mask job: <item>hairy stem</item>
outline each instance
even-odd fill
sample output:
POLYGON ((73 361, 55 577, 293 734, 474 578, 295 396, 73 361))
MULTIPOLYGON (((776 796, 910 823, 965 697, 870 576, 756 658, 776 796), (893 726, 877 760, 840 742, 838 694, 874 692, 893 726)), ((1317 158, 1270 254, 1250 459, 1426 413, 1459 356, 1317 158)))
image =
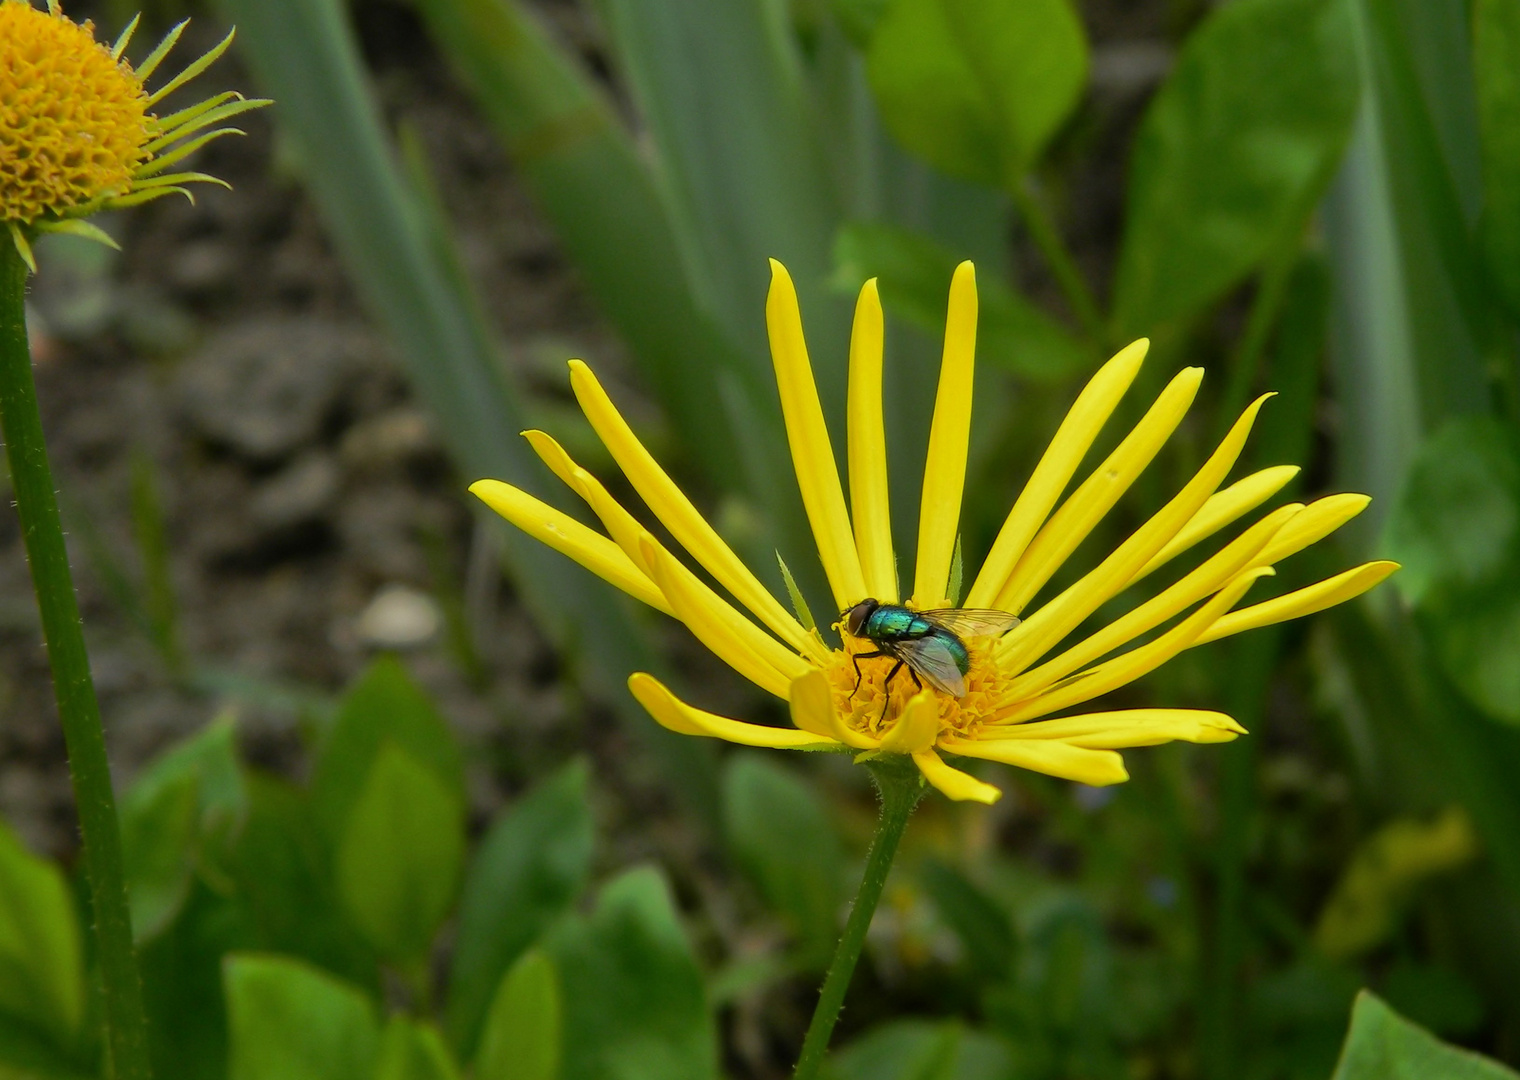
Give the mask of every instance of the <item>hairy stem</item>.
POLYGON ((923 782, 916 766, 906 755, 892 755, 866 762, 876 781, 881 802, 881 815, 868 855, 862 881, 821 990, 794 1073, 794 1080, 813 1080, 818 1075, 847 990, 911 811, 923 793, 923 782))
POLYGON ((0 419, 26 551, 41 618, 75 794, 103 986, 103 1001, 113 1075, 119 1080, 146 1080, 151 1076, 141 982, 134 950, 122 861, 120 834, 103 733, 43 434, 31 364, 24 309, 27 269, 12 243, 0 241, 0 419))

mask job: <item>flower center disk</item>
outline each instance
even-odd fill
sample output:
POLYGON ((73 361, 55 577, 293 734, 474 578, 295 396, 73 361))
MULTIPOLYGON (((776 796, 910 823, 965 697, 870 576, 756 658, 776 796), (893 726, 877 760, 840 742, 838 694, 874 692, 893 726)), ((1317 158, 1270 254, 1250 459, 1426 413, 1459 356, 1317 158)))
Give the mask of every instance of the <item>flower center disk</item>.
MULTIPOLYGON (((871 641, 846 638, 846 648, 833 651, 824 669, 831 688, 835 709, 850 728, 880 739, 895 726, 909 702, 919 691, 906 663, 887 681, 898 661, 891 657, 864 657, 876 649, 871 641), (857 653, 860 678, 856 689, 857 653)), ((939 705, 940 733, 953 732, 962 738, 974 738, 985 724, 997 719, 999 702, 1011 680, 989 659, 987 641, 966 641, 971 665, 965 676, 966 693, 960 699, 924 684, 939 705)), ((1005 701, 1000 711, 1008 711, 1005 701)))

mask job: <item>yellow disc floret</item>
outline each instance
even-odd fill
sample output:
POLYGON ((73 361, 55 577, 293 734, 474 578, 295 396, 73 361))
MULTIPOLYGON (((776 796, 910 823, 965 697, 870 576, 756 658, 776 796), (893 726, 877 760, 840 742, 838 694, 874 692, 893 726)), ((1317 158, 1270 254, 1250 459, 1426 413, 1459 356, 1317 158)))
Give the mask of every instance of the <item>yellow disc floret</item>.
POLYGON ((150 156, 146 148, 151 138, 148 96, 132 67, 94 39, 91 23, 77 24, 62 16, 36 9, 26 0, 0 0, 0 222, 26 225, 128 190, 137 167, 150 156))

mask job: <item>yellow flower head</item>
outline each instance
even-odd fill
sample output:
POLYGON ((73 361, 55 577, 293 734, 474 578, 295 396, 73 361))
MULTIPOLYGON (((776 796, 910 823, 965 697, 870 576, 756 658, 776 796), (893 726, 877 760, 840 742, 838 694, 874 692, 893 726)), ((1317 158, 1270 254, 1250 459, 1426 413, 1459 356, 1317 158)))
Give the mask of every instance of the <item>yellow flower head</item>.
POLYGON ((1203 373, 1192 367, 1177 374, 1130 433, 1072 489, 1084 457, 1140 370, 1149 342, 1138 340, 1105 364, 1082 391, 1010 511, 964 601, 965 609, 945 614, 958 533, 970 426, 977 303, 973 266, 964 262, 954 276, 922 494, 912 594, 900 599, 889 519, 882 395, 883 319, 874 280, 861 289, 851 341, 847 417, 848 506, 814 384, 792 282, 775 262, 766 318, 787 433, 804 505, 837 606, 844 613, 868 599, 936 617, 967 650, 963 663, 898 667, 901 656, 841 621, 839 648, 795 619, 744 565, 642 446, 586 365, 571 361, 571 384, 590 423, 649 509, 681 547, 749 614, 710 588, 542 431, 525 432, 536 452, 603 522, 605 536, 501 481, 479 480, 470 489, 505 518, 635 597, 683 621, 712 651, 755 684, 788 702, 795 729, 757 725, 715 715, 682 702, 649 674, 633 674, 629 688, 660 724, 675 731, 756 746, 912 755, 927 781, 952 798, 993 802, 999 790, 946 763, 941 754, 988 759, 1090 784, 1112 784, 1128 778, 1117 750, 1174 741, 1228 742, 1244 730, 1224 713, 1164 707, 1064 714, 1142 676, 1185 649, 1246 630, 1318 611, 1361 594, 1398 568, 1391 562, 1372 562, 1276 598, 1237 608, 1247 591, 1278 562, 1331 533, 1367 506, 1366 495, 1335 495, 1270 511, 1172 584, 1095 633, 1077 633, 1101 605, 1273 497, 1299 470, 1291 465, 1268 468, 1224 486, 1265 397, 1252 404, 1183 489, 1086 575, 1030 610, 1045 585, 1159 452, 1192 403, 1203 373))
POLYGON ((172 193, 190 195, 185 183, 222 181, 200 173, 165 173, 166 169, 216 137, 242 132, 213 126, 233 115, 267 104, 229 91, 161 119, 150 111, 156 103, 207 68, 229 46, 232 35, 154 92, 144 86, 177 40, 185 24, 178 25, 136 70, 122 56, 136 25, 136 19, 112 47, 95 40, 92 22, 76 23, 64 16, 56 0, 44 12, 25 0, 0 0, 0 218, 24 258, 31 264, 29 233, 40 231, 66 231, 111 244, 108 236, 82 219, 100 210, 133 205, 172 193))

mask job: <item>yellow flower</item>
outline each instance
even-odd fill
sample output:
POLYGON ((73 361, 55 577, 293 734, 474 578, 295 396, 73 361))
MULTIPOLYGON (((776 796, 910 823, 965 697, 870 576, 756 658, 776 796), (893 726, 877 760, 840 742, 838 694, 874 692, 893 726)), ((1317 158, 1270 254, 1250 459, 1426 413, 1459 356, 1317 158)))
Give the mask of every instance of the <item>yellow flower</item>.
POLYGON ((28 238, 32 232, 65 231, 116 246, 106 234, 83 219, 101 210, 131 206, 173 193, 191 196, 186 183, 226 183, 203 173, 165 171, 211 140, 240 130, 213 126, 231 117, 269 103, 228 91, 162 118, 152 113, 153 106, 205 70, 230 46, 232 34, 153 92, 144 85, 174 46, 186 24, 177 25, 136 70, 122 56, 137 24, 136 18, 111 48, 95 40, 92 22, 76 23, 64 16, 57 0, 44 12, 25 0, 0 0, 0 218, 21 256, 35 269, 28 238))
MULTIPOLYGON (((1247 590, 1277 562, 1328 535, 1368 505, 1363 495, 1337 495, 1272 510, 1189 573, 1104 628, 1067 643, 1092 614, 1131 585, 1267 501, 1299 472, 1295 466, 1268 467, 1223 488, 1264 399, 1253 402, 1182 491, 1084 576, 1040 605, 1003 637, 967 640, 970 656, 961 697, 891 675, 892 657, 865 658, 876 646, 841 629, 840 648, 794 618, 744 565, 647 452, 584 363, 570 361, 572 387, 589 421, 652 514, 691 558, 750 615, 706 585, 542 431, 524 433, 537 453, 602 521, 605 536, 509 484, 481 479, 470 490, 511 522, 640 600, 683 621, 708 648, 755 684, 788 702, 795 730, 740 722, 687 705, 649 674, 633 674, 629 688, 657 721, 671 730, 754 746, 911 755, 928 782, 953 799, 995 801, 999 790, 946 763, 941 754, 987 759, 1090 784, 1111 784, 1128 778, 1117 750, 1179 740, 1220 743, 1244 732, 1233 719, 1219 712, 1168 708, 1128 709, 1052 717, 1135 680, 1189 647, 1323 609, 1361 594, 1398 568, 1390 562, 1372 562, 1285 595, 1237 609, 1247 590), (1169 622, 1162 633, 1127 651, 1115 651, 1169 622)), ((785 269, 775 262, 766 318, 787 433, 804 505, 835 602, 842 613, 866 598, 896 604, 899 590, 889 519, 882 397, 883 319, 874 280, 860 291, 850 348, 847 417, 848 507, 807 357, 795 291, 785 269)), ((1131 433, 1062 500, 1085 455, 1139 371, 1149 344, 1141 339, 1118 353, 1084 387, 1009 513, 963 603, 1021 616, 1060 567, 1152 460, 1187 412, 1202 379, 1200 368, 1175 375, 1131 433)), ((966 470, 977 310, 974 268, 964 262, 954 276, 922 494, 911 609, 946 608, 966 470)))

